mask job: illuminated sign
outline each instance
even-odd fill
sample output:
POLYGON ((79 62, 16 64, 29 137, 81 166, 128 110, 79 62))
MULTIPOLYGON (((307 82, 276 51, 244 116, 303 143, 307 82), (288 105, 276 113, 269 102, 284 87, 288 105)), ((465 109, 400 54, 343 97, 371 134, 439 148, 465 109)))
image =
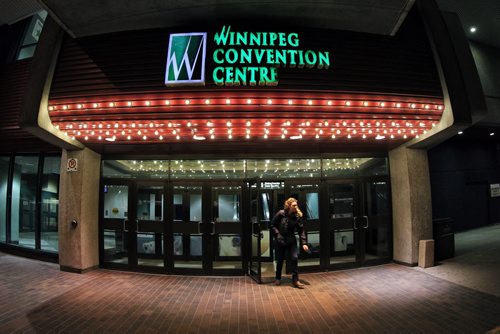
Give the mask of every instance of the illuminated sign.
POLYGON ((214 41, 218 48, 213 52, 213 60, 218 65, 213 72, 213 80, 218 85, 258 85, 276 86, 278 82, 278 67, 301 68, 305 67, 309 68, 328 69, 330 65, 330 56, 328 51, 298 50, 300 42, 298 33, 268 32, 232 32, 230 27, 223 26, 222 30, 214 35, 214 41))
MULTIPOLYGON (((330 65, 330 55, 328 51, 300 50, 300 41, 298 33, 270 32, 239 32, 231 31, 231 26, 223 26, 220 32, 216 33, 213 40, 215 44, 212 60, 215 64, 212 76, 214 83, 221 86, 246 85, 276 86, 279 82, 278 71, 279 67, 328 69, 330 65)), ((170 34, 165 81, 166 86, 177 85, 204 84, 205 80, 204 75, 206 40, 207 33, 170 34)))
POLYGON ((180 85, 205 85, 205 66, 206 44, 207 33, 183 33, 181 34, 170 34, 165 77, 165 83, 167 86, 180 85))

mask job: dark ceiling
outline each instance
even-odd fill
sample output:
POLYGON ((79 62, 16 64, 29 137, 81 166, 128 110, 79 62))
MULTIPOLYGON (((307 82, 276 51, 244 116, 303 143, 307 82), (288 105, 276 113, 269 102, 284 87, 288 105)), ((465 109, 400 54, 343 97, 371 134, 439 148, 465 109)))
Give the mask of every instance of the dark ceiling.
MULTIPOLYGON (((0 25, 14 23, 44 8, 61 23, 70 34, 77 37, 108 32, 130 30, 144 28, 172 26, 195 20, 207 21, 217 18, 257 15, 272 18, 277 17, 286 18, 310 26, 390 35, 395 33, 416 0, 348 0, 312 1, 294 0, 288 1, 274 0, 251 2, 236 0, 228 0, 224 2, 195 0, 175 1, 147 0, 123 0, 119 2, 111 0, 14 0, 16 1, 0 1, 0 25)), ((435 0, 442 11, 456 12, 460 18, 469 39, 500 48, 500 0, 435 0), (469 32, 472 26, 476 27, 476 33, 469 32)))

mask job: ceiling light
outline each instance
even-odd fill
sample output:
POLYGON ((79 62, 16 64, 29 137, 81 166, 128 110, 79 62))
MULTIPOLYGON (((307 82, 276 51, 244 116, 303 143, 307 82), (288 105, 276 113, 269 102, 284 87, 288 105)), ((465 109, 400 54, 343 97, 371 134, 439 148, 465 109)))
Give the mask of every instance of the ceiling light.
POLYGON ((491 135, 489 136, 494 136, 496 134, 493 132, 489 134, 491 135))
POLYGON ((470 32, 473 33, 475 33, 477 30, 477 28, 473 26, 473 27, 470 28, 470 32))

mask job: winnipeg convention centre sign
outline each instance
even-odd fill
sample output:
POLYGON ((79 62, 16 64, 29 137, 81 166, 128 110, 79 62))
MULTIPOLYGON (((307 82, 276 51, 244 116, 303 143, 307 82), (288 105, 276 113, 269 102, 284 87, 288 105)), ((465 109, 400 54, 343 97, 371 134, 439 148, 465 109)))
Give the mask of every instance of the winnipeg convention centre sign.
MULTIPOLYGON (((231 26, 223 26, 221 30, 215 33, 213 40, 214 46, 214 51, 210 56, 215 66, 211 74, 215 85, 272 86, 278 85, 279 80, 278 71, 279 67, 328 69, 330 65, 330 55, 328 51, 304 50, 300 48, 300 39, 298 33, 270 32, 243 32, 231 31, 231 26)), ((206 81, 206 52, 208 39, 206 32, 176 33, 170 35, 167 57, 165 80, 166 86, 185 85, 204 85, 206 81)))

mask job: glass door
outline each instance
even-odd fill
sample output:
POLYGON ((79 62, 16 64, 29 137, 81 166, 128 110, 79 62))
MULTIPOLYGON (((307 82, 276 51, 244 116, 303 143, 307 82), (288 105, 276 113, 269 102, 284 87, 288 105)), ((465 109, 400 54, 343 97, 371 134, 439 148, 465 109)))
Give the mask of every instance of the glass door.
POLYGON ((259 200, 259 191, 258 184, 256 181, 247 182, 247 188, 249 192, 250 208, 250 214, 249 216, 250 220, 251 232, 250 253, 248 265, 249 276, 258 283, 262 283, 261 270, 262 239, 264 234, 260 225, 259 214, 260 205, 259 200))
POLYGON ((242 188, 241 184, 236 184, 226 183, 224 184, 215 184, 211 186, 211 200, 212 206, 209 237, 208 244, 210 248, 207 253, 209 257, 209 265, 214 273, 220 272, 239 274, 243 269, 242 246, 242 240, 241 199, 242 188))
POLYGON ((135 200, 136 206, 135 231, 137 250, 137 265, 140 267, 150 267, 150 269, 165 267, 164 237, 165 233, 164 212, 164 183, 144 183, 137 183, 135 200))
POLYGON ((321 261, 321 242, 320 244, 321 232, 320 207, 319 202, 319 182, 312 180, 307 182, 293 183, 289 184, 290 188, 289 192, 290 196, 298 200, 298 206, 302 209, 304 221, 304 227, 306 231, 309 250, 306 254, 299 245, 301 260, 300 258, 299 264, 300 268, 309 268, 313 267, 318 270, 321 261))
POLYGON ((134 242, 131 231, 133 225, 129 220, 129 205, 130 197, 129 195, 130 185, 126 183, 120 182, 114 183, 110 181, 106 181, 102 188, 101 205, 102 210, 100 236, 101 241, 100 246, 100 251, 101 263, 107 266, 125 267, 129 267, 129 245, 134 242))
POLYGON ((357 246, 361 243, 359 232, 363 230, 358 228, 359 220, 359 202, 358 197, 359 188, 357 184, 354 182, 328 183, 328 196, 329 226, 328 230, 329 236, 329 266, 356 266, 360 261, 361 253, 357 246))
POLYGON ((209 224, 204 220, 203 209, 206 204, 203 197, 203 189, 201 184, 174 184, 172 187, 172 193, 171 200, 172 210, 168 210, 171 214, 171 223, 169 235, 171 238, 170 246, 172 244, 171 253, 173 267, 169 268, 175 272, 185 272, 202 273, 205 268, 203 259, 203 246, 207 242, 205 234, 209 224))
POLYGON ((391 202, 389 184, 388 180, 380 179, 381 180, 367 181, 363 181, 363 212, 364 220, 362 226, 366 233, 365 246, 365 252, 364 263, 368 264, 373 263, 386 262, 392 258, 392 225, 391 202))
POLYGON ((328 183, 329 240, 329 267, 339 267, 360 266, 386 262, 392 257, 392 222, 390 200, 390 192, 388 179, 374 180, 340 181, 328 183))

